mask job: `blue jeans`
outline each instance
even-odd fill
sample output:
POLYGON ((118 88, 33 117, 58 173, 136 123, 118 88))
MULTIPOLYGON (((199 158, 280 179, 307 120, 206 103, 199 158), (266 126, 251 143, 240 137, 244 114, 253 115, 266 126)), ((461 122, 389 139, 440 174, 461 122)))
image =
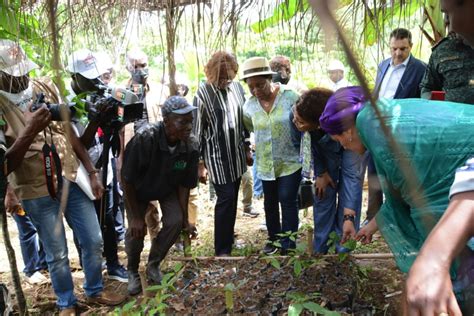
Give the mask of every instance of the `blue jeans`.
MULTIPOLYGON (((330 233, 334 231, 342 238, 342 233, 344 208, 348 208, 356 211, 355 229, 359 230, 362 198, 361 160, 361 156, 345 149, 342 154, 336 153, 328 154, 327 165, 327 171, 336 185, 335 189, 329 186, 326 189, 324 198, 320 200, 315 196, 313 208, 314 226, 314 231, 313 248, 315 253, 327 253, 329 248, 327 244, 330 233)), ((344 252, 347 250, 338 244, 336 247, 336 252, 344 252)))
POLYGON ((22 255, 23 261, 25 266, 23 271, 27 276, 31 276, 37 271, 47 269, 47 265, 43 248, 42 244, 38 237, 37 231, 32 222, 28 214, 22 216, 15 213, 13 217, 16 223, 18 229, 20 244, 22 255))
MULTIPOLYGON (((39 198, 24 200, 22 202, 38 232, 39 237, 43 243, 52 283, 57 299, 57 304, 60 309, 69 308, 76 304, 77 300, 73 292, 74 286, 69 265, 67 244, 63 222, 60 210, 60 202, 47 196, 39 198)), ((82 253, 82 259, 85 277, 83 287, 87 296, 92 297, 98 295, 103 289, 101 269, 102 255, 102 238, 97 217, 93 203, 75 183, 70 183, 69 193, 64 216, 69 225, 78 239, 82 253)), ((66 179, 64 185, 66 186, 66 179)))
MULTIPOLYGON (((105 208, 104 221, 101 225, 101 229, 103 238, 103 245, 104 251, 103 255, 106 259, 107 268, 110 269, 119 265, 119 262, 117 252, 117 234, 116 234, 114 217, 113 208, 113 195, 112 184, 109 184, 106 189, 104 193, 105 201, 106 205, 105 208)), ((77 251, 80 257, 80 262, 82 268, 83 265, 82 258, 82 251, 79 245, 79 241, 74 233, 74 242, 76 246, 77 251)), ((96 210, 96 213, 100 222, 100 218, 101 206, 102 200, 96 200, 93 202, 96 210)))
POLYGON ((252 154, 254 162, 253 163, 252 167, 253 187, 253 193, 254 197, 261 197, 263 194, 263 190, 262 181, 258 176, 257 172, 256 159, 256 155, 254 151, 252 154))
MULTIPOLYGON (((297 196, 299 185, 301 181, 301 169, 292 174, 285 176, 279 177, 275 180, 271 181, 262 180, 264 197, 264 207, 266 224, 270 241, 274 241, 278 239, 278 234, 290 232, 293 233, 298 231, 299 218, 298 217, 298 209, 297 196), (282 220, 280 224, 280 221, 279 205, 281 205, 282 213, 282 220)), ((282 250, 283 249, 295 248, 295 242, 291 240, 287 237, 281 239, 282 250)))

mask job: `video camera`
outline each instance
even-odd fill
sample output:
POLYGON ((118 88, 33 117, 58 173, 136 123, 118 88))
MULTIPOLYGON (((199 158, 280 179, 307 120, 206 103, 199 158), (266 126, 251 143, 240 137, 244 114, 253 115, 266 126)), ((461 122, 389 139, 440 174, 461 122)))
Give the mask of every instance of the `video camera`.
POLYGON ((110 122, 112 124, 117 123, 126 124, 141 119, 143 114, 143 108, 144 104, 140 101, 137 95, 129 90, 121 87, 110 87, 98 84, 100 85, 96 85, 98 92, 90 99, 94 102, 89 102, 88 111, 90 116, 99 114, 99 106, 105 104, 109 106, 113 106, 112 112, 113 116, 110 122))
MULTIPOLYGON (((132 92, 124 88, 118 87, 111 88, 103 85, 96 85, 97 93, 91 95, 90 100, 84 100, 89 119, 91 119, 99 116, 101 111, 112 112, 111 118, 107 120, 106 124, 110 125, 125 124, 135 121, 143 117, 143 103, 139 101, 138 96, 132 92), (104 105, 107 109, 103 109, 104 105)), ((42 104, 46 105, 52 116, 52 121, 58 121, 69 120, 75 115, 76 109, 76 103, 58 104, 52 104, 45 101, 45 97, 43 93, 39 93, 34 104, 31 106, 31 113, 40 108, 42 104)))

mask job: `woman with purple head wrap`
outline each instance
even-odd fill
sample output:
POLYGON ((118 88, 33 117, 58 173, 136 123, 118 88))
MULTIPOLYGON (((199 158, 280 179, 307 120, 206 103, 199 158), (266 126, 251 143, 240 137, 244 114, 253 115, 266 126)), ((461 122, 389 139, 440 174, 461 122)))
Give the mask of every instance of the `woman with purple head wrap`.
POLYGON ((329 134, 345 148, 361 154, 365 152, 365 150, 359 140, 357 133, 354 132, 355 124, 357 115, 364 106, 366 100, 362 88, 357 86, 352 87, 342 88, 334 93, 327 103, 324 111, 320 118, 320 125, 323 130, 329 134))
MULTIPOLYGON (((377 106, 386 126, 401 149, 395 151, 383 134, 380 120, 371 105, 364 106, 364 97, 360 88, 352 87, 339 90, 329 99, 320 120, 320 126, 345 148, 362 154, 367 150, 373 158, 385 197, 385 201, 374 219, 360 230, 355 239, 370 243, 373 234, 379 228, 393 253, 398 266, 404 273, 408 272, 428 235, 444 213, 449 203, 449 191, 454 179, 455 170, 463 165, 466 160, 474 153, 474 128, 474 106, 465 104, 417 99, 379 100, 377 106), (409 184, 404 175, 408 171, 414 178, 416 183, 409 184), (402 170, 401 165, 409 165, 411 170, 402 170)), ((461 266, 459 256, 450 270, 453 283, 453 290, 461 304, 472 301, 474 278, 470 271, 474 271, 474 239, 465 244, 463 255, 471 258, 463 261, 461 266)))

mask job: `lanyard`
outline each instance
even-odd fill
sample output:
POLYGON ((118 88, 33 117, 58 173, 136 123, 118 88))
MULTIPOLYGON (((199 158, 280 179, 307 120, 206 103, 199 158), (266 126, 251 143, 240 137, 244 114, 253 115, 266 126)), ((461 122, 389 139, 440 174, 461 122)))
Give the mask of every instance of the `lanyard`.
POLYGON ((51 145, 47 144, 46 130, 44 130, 44 134, 45 142, 42 149, 43 157, 44 168, 48 192, 52 199, 57 200, 62 186, 62 171, 60 158, 58 154, 55 146, 53 140, 52 132, 50 128, 49 129, 50 133, 51 145))

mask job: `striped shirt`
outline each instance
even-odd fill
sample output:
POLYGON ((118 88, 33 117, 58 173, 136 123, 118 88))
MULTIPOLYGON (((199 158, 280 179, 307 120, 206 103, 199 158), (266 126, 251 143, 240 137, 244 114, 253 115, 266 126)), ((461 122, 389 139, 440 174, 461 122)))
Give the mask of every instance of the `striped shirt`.
POLYGON ((234 182, 241 177, 247 168, 246 163, 244 140, 248 133, 244 130, 243 119, 243 112, 242 108, 245 101, 244 91, 239 82, 233 82, 225 89, 221 90, 210 84, 202 83, 199 88, 194 99, 194 106, 198 107, 194 131, 194 133, 199 140, 199 148, 201 156, 205 163, 211 181, 216 184, 224 184, 234 182))

